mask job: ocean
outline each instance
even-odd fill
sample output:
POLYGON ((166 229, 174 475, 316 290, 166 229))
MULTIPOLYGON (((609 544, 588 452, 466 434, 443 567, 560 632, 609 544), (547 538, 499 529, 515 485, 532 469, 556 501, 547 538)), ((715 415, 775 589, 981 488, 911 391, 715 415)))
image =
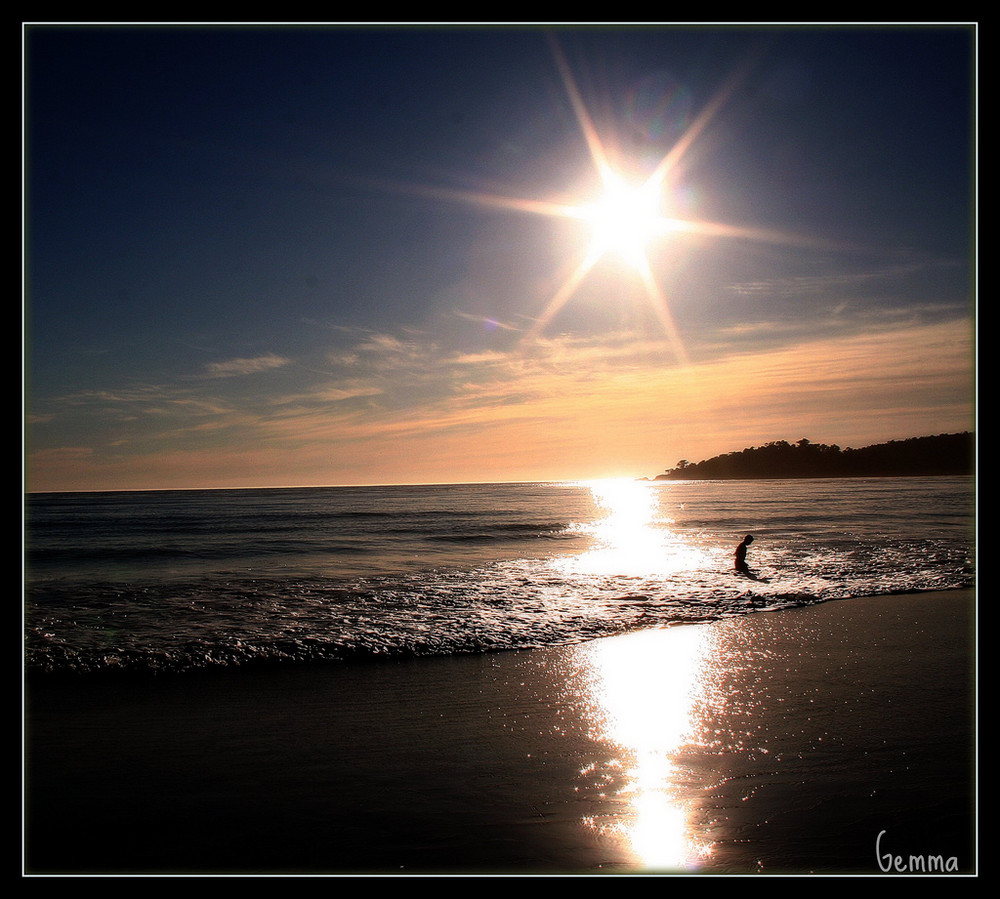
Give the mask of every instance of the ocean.
POLYGON ((25 498, 24 563, 26 670, 29 675, 175 675, 206 670, 474 653, 564 645, 652 626, 708 620, 855 597, 967 588, 975 585, 975 485, 971 477, 733 481, 630 481, 34 494, 25 498), (755 537, 748 556, 754 579, 733 572, 733 551, 746 532, 755 537))

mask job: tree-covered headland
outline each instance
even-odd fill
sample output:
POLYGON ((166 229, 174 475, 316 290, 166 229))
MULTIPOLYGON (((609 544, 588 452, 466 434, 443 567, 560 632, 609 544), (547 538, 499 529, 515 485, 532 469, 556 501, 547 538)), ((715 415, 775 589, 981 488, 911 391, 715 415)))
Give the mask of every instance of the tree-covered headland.
POLYGON ((673 468, 657 476, 656 480, 863 477, 971 475, 975 469, 975 438, 971 432, 963 432, 892 441, 856 449, 813 443, 804 438, 794 443, 778 441, 725 454, 695 463, 682 460, 673 468))

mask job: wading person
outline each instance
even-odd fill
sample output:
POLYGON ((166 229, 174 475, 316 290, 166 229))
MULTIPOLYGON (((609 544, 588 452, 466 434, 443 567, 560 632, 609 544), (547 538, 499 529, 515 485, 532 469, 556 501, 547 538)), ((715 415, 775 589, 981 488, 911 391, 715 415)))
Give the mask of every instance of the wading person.
POLYGON ((748 533, 737 547, 735 553, 735 563, 734 565, 735 571, 741 574, 750 575, 751 573, 746 560, 747 550, 749 546, 754 540, 753 536, 748 533))

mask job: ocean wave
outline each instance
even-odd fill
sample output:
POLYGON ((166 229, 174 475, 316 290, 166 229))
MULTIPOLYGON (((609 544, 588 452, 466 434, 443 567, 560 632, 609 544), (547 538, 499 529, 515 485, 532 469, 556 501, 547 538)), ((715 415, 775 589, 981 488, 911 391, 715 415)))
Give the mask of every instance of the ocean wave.
POLYGON ((656 580, 596 578, 569 586, 560 576, 517 580, 508 571, 503 579, 477 581, 443 575, 433 582, 375 584, 348 589, 318 581, 283 584, 243 583, 149 585, 124 589, 119 585, 88 585, 89 601, 80 604, 79 585, 73 588, 75 612, 68 622, 69 603, 59 602, 59 585, 50 585, 45 598, 40 597, 27 635, 26 670, 31 675, 163 674, 293 664, 349 662, 492 652, 571 644, 645 627, 695 623, 869 595, 972 587, 972 578, 934 577, 892 585, 834 583, 818 575, 786 584, 733 578, 733 586, 722 590, 717 583, 689 584, 686 593, 669 592, 656 580))
POLYGON ((34 497, 28 508, 26 546, 26 669, 33 674, 168 673, 470 653, 562 645, 642 627, 696 622, 851 597, 973 587, 975 562, 969 482, 927 480, 860 483, 616 484, 314 489, 34 497), (757 536, 751 560, 759 579, 741 579, 732 572, 733 546, 749 530, 757 536))

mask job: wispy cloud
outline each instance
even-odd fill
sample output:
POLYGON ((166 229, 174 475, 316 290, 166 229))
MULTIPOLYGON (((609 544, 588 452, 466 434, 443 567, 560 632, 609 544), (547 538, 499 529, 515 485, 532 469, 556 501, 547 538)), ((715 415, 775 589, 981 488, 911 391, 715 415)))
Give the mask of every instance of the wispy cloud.
POLYGON ((469 313, 461 310, 455 310, 454 314, 461 319, 481 325, 488 330, 495 330, 497 329, 509 331, 519 332, 524 329, 520 326, 491 317, 469 313))
POLYGON ((751 280, 733 281, 727 285, 728 292, 738 296, 760 296, 772 301, 787 298, 836 302, 846 298, 880 298, 884 301, 902 298, 910 303, 933 302, 935 298, 914 295, 913 286, 930 283, 942 272, 950 272, 965 264, 963 260, 926 257, 908 250, 901 249, 893 252, 873 254, 876 258, 867 259, 863 256, 840 258, 835 265, 824 256, 814 260, 802 270, 751 280))
POLYGON ((685 366, 678 365, 667 340, 623 331, 598 337, 558 336, 477 351, 446 349, 431 335, 364 332, 330 358, 336 362, 322 372, 274 355, 222 365, 232 375, 282 366, 289 370, 279 385, 247 390, 233 376, 74 394, 38 413, 50 419, 73 418, 62 444, 45 443, 45 423, 38 424, 33 475, 61 490, 70 482, 116 486, 264 483, 354 483, 480 479, 502 469, 511 478, 596 476, 605 473, 653 474, 683 458, 696 459, 773 439, 808 439, 852 445, 971 426, 974 334, 969 319, 937 323, 885 322, 862 333, 827 329, 820 337, 791 334, 773 346, 719 329, 717 351, 685 366))
POLYGON ((245 358, 238 358, 220 362, 211 363, 206 366, 206 372, 210 377, 219 378, 237 377, 283 367, 290 363, 290 359, 274 354, 265 354, 260 356, 245 358))

